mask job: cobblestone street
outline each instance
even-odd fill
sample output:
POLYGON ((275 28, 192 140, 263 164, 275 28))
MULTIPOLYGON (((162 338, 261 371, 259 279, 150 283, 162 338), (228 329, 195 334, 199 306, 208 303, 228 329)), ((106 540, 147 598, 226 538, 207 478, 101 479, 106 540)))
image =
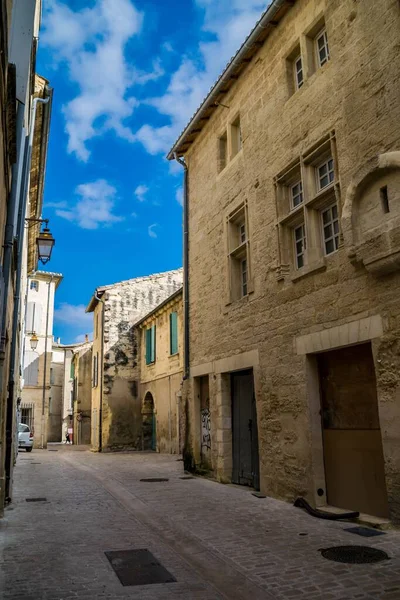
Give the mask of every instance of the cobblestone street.
POLYGON ((54 446, 51 451, 35 451, 31 454, 19 453, 17 466, 14 500, 0 524, 0 580, 1 598, 7 600, 85 600, 134 598, 144 600, 179 598, 209 600, 224 598, 233 600, 284 599, 296 598, 334 600, 370 599, 400 600, 400 574, 399 533, 392 531, 378 537, 366 538, 344 531, 351 524, 318 520, 283 502, 253 497, 249 489, 223 485, 200 478, 187 478, 176 456, 152 454, 95 454, 70 447, 54 446), (107 550, 148 549, 177 580, 173 583, 123 587, 105 556, 107 550), (318 550, 329 546, 350 544, 369 545, 386 551, 392 559, 373 565, 348 565, 331 562, 322 557, 318 550), (168 478, 163 482, 140 482, 144 478, 168 478), (26 502, 26 498, 45 497, 47 502, 26 502))

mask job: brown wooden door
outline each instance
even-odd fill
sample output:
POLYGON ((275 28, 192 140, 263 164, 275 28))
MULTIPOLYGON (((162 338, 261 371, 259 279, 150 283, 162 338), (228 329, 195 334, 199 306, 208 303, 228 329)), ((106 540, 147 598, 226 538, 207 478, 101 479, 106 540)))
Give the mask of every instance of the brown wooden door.
POLYGON ((325 471, 328 504, 346 509, 355 510, 375 516, 388 517, 388 507, 384 467, 384 461, 377 400, 375 371, 370 343, 319 354, 317 357, 320 379, 325 471))

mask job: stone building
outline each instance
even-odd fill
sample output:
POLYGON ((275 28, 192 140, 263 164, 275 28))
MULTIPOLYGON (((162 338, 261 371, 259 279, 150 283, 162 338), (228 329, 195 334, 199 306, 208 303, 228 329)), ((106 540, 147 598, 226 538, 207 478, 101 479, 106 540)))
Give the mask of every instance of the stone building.
POLYGON ((175 453, 180 453, 183 444, 184 434, 183 428, 185 423, 181 409, 181 390, 183 374, 183 316, 182 289, 178 289, 173 295, 167 298, 135 325, 139 330, 138 336, 140 361, 139 384, 139 393, 142 409, 142 450, 154 449, 160 452, 175 453))
POLYGON ((93 312, 94 322, 92 382, 92 433, 91 438, 92 448, 98 451, 115 450, 127 448, 140 449, 142 442, 142 421, 141 404, 138 387, 139 372, 138 361, 138 344, 134 324, 152 309, 182 286, 182 268, 171 271, 137 278, 97 288, 87 308, 87 312, 93 312))
POLYGON ((60 442, 62 438, 62 418, 63 396, 64 366, 64 349, 59 342, 53 342, 50 366, 49 385, 50 385, 48 414, 47 437, 47 442, 60 442))
POLYGON ((186 392, 190 424, 186 452, 196 464, 207 461, 219 480, 257 486, 263 493, 291 501, 303 495, 315 506, 330 505, 400 521, 400 269, 400 8, 397 0, 274 0, 264 14, 172 148, 168 158, 179 158, 187 169, 185 207, 189 243, 185 243, 189 279, 183 292, 189 308, 186 318, 189 343, 186 349, 189 366, 186 392), (210 413, 210 458, 203 453, 200 420, 208 402, 210 413))
POLYGON ((45 448, 48 441, 60 441, 61 435, 61 415, 62 377, 60 373, 63 363, 63 351, 58 345, 53 346, 54 299, 56 290, 62 279, 62 275, 55 273, 38 271, 28 277, 28 283, 25 327, 23 340, 23 382, 21 396, 21 411, 31 411, 29 418, 34 430, 34 448, 45 448), (36 348, 32 349, 32 339, 34 332, 38 338, 36 348), (59 423, 55 424, 54 414, 59 415, 59 423), (53 384, 51 378, 51 370, 52 366, 54 370, 53 384), (57 400, 53 395, 55 391, 57 385, 57 400))
POLYGON ((73 383, 73 440, 75 444, 88 445, 91 443, 91 411, 92 379, 92 342, 87 341, 86 343, 73 350, 72 366, 72 370, 74 378, 73 383))

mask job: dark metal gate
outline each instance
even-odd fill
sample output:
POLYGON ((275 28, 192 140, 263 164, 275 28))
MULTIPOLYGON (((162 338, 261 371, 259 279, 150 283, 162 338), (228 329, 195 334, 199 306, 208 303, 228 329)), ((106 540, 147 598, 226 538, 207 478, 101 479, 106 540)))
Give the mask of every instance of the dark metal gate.
POLYGON ((253 375, 252 369, 235 373, 231 375, 232 408, 232 443, 233 461, 232 482, 243 485, 247 485, 259 489, 259 464, 258 441, 257 418, 256 404, 254 392, 253 375))

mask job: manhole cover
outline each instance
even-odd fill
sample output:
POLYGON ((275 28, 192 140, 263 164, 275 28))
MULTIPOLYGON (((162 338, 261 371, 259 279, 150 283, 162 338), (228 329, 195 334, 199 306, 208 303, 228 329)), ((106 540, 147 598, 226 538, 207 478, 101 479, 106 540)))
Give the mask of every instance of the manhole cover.
POLYGON ((347 528, 343 530, 345 531, 359 535, 365 537, 374 537, 382 535, 385 535, 385 532, 365 527, 350 527, 352 528, 347 528))
POLYGON ((320 550, 323 557, 329 560, 342 563, 358 564, 365 563, 374 563, 389 559, 388 555, 384 551, 370 547, 351 545, 353 546, 340 546, 323 549, 320 550))
POLYGON ((141 482, 166 482, 170 480, 167 478, 143 478, 145 479, 140 479, 141 482))
POLYGON ((191 480, 195 478, 192 476, 183 476, 178 479, 185 480, 191 480))
POLYGON ((58 450, 56 449, 48 449, 48 451, 54 452, 58 452, 58 450))
POLYGON ((40 497, 38 498, 26 498, 26 501, 29 502, 45 502, 48 500, 44 497, 40 497))
POLYGON ((107 558, 123 586, 131 586, 169 583, 176 582, 176 580, 147 549, 138 549, 140 550, 118 551, 112 551, 104 552, 107 558))

